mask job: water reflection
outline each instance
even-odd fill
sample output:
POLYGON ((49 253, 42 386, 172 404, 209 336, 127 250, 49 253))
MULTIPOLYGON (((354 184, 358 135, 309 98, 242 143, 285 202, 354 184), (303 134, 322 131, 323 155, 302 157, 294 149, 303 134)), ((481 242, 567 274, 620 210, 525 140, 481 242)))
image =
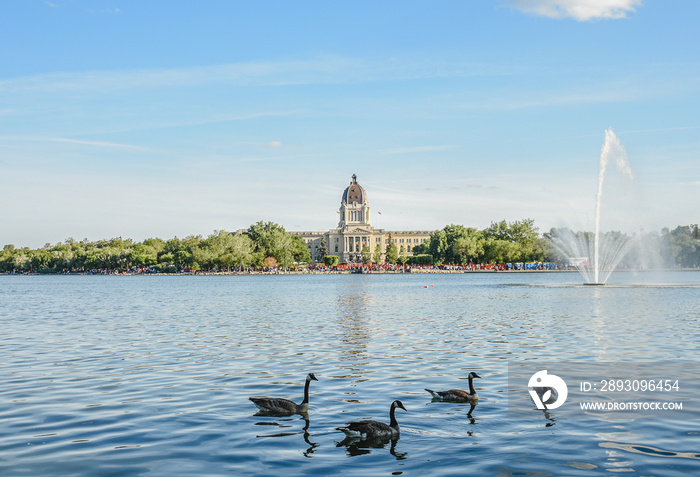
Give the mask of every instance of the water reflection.
POLYGON ((373 449, 381 449, 385 448, 387 444, 390 444, 389 452, 398 460, 403 460, 407 458, 407 452, 397 452, 396 447, 399 437, 392 439, 387 436, 383 437, 380 437, 368 439, 360 439, 351 437, 347 437, 342 441, 337 443, 335 447, 346 447, 346 452, 348 456, 356 456, 370 454, 373 449))
MULTIPOLYGON (((265 438, 269 437, 274 438, 292 436, 302 434, 304 441, 310 446, 302 453, 306 457, 310 457, 315 451, 319 444, 311 441, 309 432, 310 422, 308 414, 306 414, 299 418, 304 420, 304 425, 301 431, 287 432, 280 432, 268 434, 256 435, 257 438, 265 438)), ((290 424, 282 423, 274 421, 276 422, 256 422, 255 425, 264 426, 277 426, 281 428, 289 428, 294 427, 290 424)), ((254 415, 258 416, 260 415, 269 416, 269 413, 262 413, 259 412, 254 415)), ((298 420, 290 418, 281 420, 284 422, 298 420)))
POLYGON ((342 332, 341 341, 350 346, 342 351, 349 353, 346 359, 353 360, 366 351, 367 345, 370 340, 369 323, 370 316, 369 307, 370 298, 368 293, 362 292, 360 293, 354 293, 340 294, 337 298, 337 309, 340 326, 342 332))
POLYGON ((691 459, 700 460, 700 453, 696 452, 679 452, 661 449, 645 445, 633 444, 628 444, 612 442, 600 442, 599 445, 602 448, 622 450, 633 453, 644 454, 659 457, 673 457, 691 459))
POLYGON ((555 418, 551 416, 550 412, 546 409, 542 410, 545 419, 549 421, 550 422, 545 423, 545 427, 550 427, 555 425, 555 418))

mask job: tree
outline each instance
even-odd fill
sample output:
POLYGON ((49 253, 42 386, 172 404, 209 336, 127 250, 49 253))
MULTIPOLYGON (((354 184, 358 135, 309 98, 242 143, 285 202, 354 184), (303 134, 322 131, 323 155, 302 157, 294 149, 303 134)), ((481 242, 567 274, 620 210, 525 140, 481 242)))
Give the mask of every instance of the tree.
POLYGON ((292 259, 298 263, 308 263, 312 261, 311 255, 306 243, 301 237, 292 234, 288 234, 291 240, 289 247, 292 259))
POLYGON ((386 256, 386 261, 391 264, 396 264, 399 257, 398 247, 394 244, 392 243, 388 246, 386 256))
POLYGON ((449 245, 447 239, 447 232, 444 230, 448 227, 444 229, 433 232, 430 237, 428 244, 428 251, 433 257, 436 263, 448 263, 449 259, 449 245))
POLYGON ((291 265, 293 261, 304 262, 310 262, 311 258, 305 243, 301 238, 293 234, 287 233, 283 227, 272 222, 264 222, 260 221, 250 226, 246 233, 253 241, 255 245, 256 256, 260 261, 266 257, 274 257, 279 265, 283 267, 287 267, 291 265))
POLYGON ((321 239, 317 257, 316 258, 317 261, 321 261, 326 256, 328 252, 327 248, 327 244, 324 235, 321 239))
POLYGON ((132 264, 138 267, 145 267, 157 264, 158 262, 158 252, 156 248, 150 245, 146 245, 146 243, 137 243, 131 250, 129 259, 132 264))
POLYGON ((700 266, 700 230, 697 224, 679 226, 671 231, 665 230, 663 236, 665 242, 668 248, 667 257, 676 265, 687 268, 692 268, 700 266))
POLYGON ((408 256, 406 248, 402 245, 398 254, 397 261, 403 265, 405 265, 408 260, 408 256))
POLYGON ((273 257, 266 257, 263 261, 263 266, 269 268, 277 268, 278 264, 275 258, 273 257))
POLYGON ((462 226, 453 226, 446 228, 447 241, 449 248, 449 256, 451 263, 461 264, 470 263, 478 259, 484 252, 484 239, 482 233, 473 228, 466 228, 462 226))
POLYGON ((255 245, 248 235, 244 234, 236 234, 232 239, 227 253, 231 256, 231 264, 241 268, 247 267, 254 263, 254 253, 255 245))
POLYGON ((461 225, 457 225, 451 224, 431 234, 430 239, 424 245, 414 247, 414 255, 426 253, 432 255, 436 263, 445 263, 456 264, 467 263, 476 260, 481 257, 484 251, 484 241, 482 233, 472 228, 467 228, 461 225))
POLYGON ((489 228, 485 229, 483 234, 487 242, 487 255, 493 257, 498 256, 504 261, 508 262, 515 261, 542 261, 545 257, 545 250, 540 241, 537 229, 534 225, 534 220, 530 219, 508 223, 504 220, 492 223, 489 228), (500 242, 510 243, 512 245, 506 245, 500 242))
POLYGON ((361 252, 362 258, 363 263, 367 264, 371 261, 372 257, 370 252, 370 248, 368 245, 364 245, 362 248, 361 252))
POLYGON ((374 251, 372 254, 372 258, 373 262, 378 264, 381 263, 382 257, 382 252, 381 247, 377 246, 376 246, 374 251))

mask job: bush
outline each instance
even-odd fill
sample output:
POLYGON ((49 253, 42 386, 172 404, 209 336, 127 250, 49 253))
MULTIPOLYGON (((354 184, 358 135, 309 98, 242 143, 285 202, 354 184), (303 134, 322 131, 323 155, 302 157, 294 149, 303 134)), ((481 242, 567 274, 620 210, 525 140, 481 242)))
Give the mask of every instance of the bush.
POLYGON ((326 266, 331 267, 337 266, 339 263, 339 256, 333 255, 326 255, 323 257, 323 261, 326 266))
POLYGON ((410 257, 410 263, 412 264, 425 265, 432 265, 433 263, 433 256, 430 254, 418 254, 420 255, 415 255, 412 257, 410 257))

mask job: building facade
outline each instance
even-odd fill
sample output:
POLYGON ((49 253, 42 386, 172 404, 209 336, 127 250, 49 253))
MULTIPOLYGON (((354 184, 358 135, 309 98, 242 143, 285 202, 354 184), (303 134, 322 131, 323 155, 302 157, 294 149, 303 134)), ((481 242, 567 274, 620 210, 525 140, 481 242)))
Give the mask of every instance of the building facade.
POLYGON ((289 232, 300 237, 305 241, 314 261, 319 262, 323 261, 321 242, 325 239, 326 247, 326 254, 339 256, 339 263, 363 263, 363 250, 373 258, 377 249, 381 250, 381 261, 386 261, 386 253, 390 239, 400 252, 403 249, 408 256, 412 256, 414 247, 423 243, 430 238, 432 231, 389 231, 373 228, 371 220, 371 210, 366 191, 357 181, 357 176, 353 174, 351 184, 343 191, 339 212, 339 221, 337 227, 326 232, 289 232))

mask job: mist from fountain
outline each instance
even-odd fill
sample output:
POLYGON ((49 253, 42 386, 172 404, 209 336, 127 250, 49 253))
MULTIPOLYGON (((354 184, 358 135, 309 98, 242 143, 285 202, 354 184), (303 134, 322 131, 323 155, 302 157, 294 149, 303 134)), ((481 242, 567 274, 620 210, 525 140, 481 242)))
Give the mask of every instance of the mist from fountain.
POLYGON ((551 239, 556 248, 575 266, 583 276, 587 284, 596 285, 601 285, 605 284, 614 270, 636 242, 636 237, 631 237, 620 232, 601 232, 601 219, 605 211, 603 207, 605 185, 608 169, 611 164, 617 167, 624 179, 631 181, 635 178, 629 164, 626 151, 612 129, 606 129, 605 134, 605 140, 601 150, 599 166, 598 183, 595 208, 595 221, 594 232, 574 232, 568 229, 556 229, 551 239))

